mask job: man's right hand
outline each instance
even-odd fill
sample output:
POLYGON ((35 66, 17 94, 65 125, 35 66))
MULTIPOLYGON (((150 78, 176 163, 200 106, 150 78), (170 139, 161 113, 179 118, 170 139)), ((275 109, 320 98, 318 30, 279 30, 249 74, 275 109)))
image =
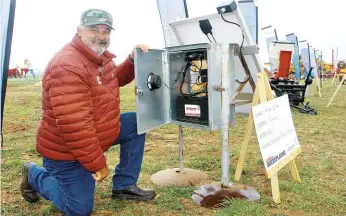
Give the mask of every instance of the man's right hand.
POLYGON ((106 166, 99 171, 94 174, 92 174, 92 178, 93 177, 95 181, 101 181, 105 179, 108 175, 109 171, 107 166, 106 166))

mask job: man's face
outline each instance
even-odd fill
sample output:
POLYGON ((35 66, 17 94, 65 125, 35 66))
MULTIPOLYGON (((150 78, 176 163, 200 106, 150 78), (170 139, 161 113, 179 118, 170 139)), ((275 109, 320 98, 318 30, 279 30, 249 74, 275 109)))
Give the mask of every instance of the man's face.
POLYGON ((83 43, 100 56, 101 55, 106 51, 109 46, 110 42, 110 35, 111 29, 109 26, 101 24, 102 25, 87 26, 79 27, 77 31, 78 36, 80 37, 83 43))

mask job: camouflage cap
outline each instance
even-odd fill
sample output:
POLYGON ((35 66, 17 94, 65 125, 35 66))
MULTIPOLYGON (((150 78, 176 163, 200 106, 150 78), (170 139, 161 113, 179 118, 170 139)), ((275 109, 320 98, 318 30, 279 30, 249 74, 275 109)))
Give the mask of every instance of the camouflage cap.
POLYGON ((113 23, 113 19, 110 13, 107 12, 102 10, 96 9, 90 9, 86 11, 81 15, 80 25, 86 26, 90 26, 100 24, 104 24, 108 26, 113 29, 112 25, 113 23))

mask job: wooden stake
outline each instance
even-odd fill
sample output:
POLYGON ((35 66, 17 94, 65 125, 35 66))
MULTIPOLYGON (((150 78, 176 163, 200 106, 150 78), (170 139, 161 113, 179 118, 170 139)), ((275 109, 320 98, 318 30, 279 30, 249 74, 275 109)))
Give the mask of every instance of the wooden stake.
POLYGON ((276 203, 281 203, 280 195, 279 186, 278 178, 277 173, 271 177, 271 181, 272 191, 273 201, 276 203))
MULTIPOLYGON (((253 120, 252 109, 250 109, 249 117, 246 128, 245 138, 244 138, 240 154, 239 159, 237 165, 235 176, 235 180, 239 182, 240 180, 243 169, 245 158, 245 156, 247 149, 250 137, 252 132, 253 124, 253 120)), ((252 107, 258 104, 259 100, 259 92, 258 94, 259 89, 256 84, 256 88, 254 94, 252 103, 252 107)))
POLYGON ((299 173, 294 159, 289 163, 289 164, 293 179, 296 183, 301 183, 301 181, 299 173))
POLYGON ((345 82, 346 76, 345 74, 343 77, 343 78, 337 88, 330 100, 327 106, 327 109, 329 107, 334 99, 334 98, 337 94, 343 84, 344 80, 345 82))

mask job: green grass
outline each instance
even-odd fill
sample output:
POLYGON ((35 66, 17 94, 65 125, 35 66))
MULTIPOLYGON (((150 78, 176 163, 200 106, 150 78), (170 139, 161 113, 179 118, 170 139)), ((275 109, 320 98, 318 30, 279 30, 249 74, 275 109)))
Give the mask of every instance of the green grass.
MULTIPOLYGON (((301 184, 294 183, 289 169, 285 166, 279 173, 279 179, 282 204, 273 203, 271 195, 270 181, 265 178, 263 165, 255 134, 253 131, 250 141, 241 182, 253 186, 261 195, 261 200, 257 202, 235 199, 226 202, 224 208, 212 210, 201 207, 192 201, 191 194, 198 187, 159 187, 152 184, 150 180, 151 175, 163 169, 179 167, 179 160, 178 127, 174 125, 166 125, 147 133, 146 147, 142 170, 138 184, 142 186, 155 188, 158 193, 156 200, 148 202, 114 201, 110 198, 111 188, 111 177, 97 185, 95 197, 94 215, 240 215, 342 215, 346 215, 346 86, 343 86, 331 106, 327 110, 326 105, 337 86, 325 85, 322 90, 322 97, 313 96, 306 99, 311 102, 311 106, 319 111, 317 116, 304 115, 292 109, 294 123, 299 141, 303 151, 295 160, 302 180, 301 184)), ((42 165, 41 158, 35 149, 35 137, 37 124, 40 117, 41 95, 41 87, 33 85, 39 80, 29 79, 11 79, 8 83, 4 119, 4 146, 1 152, 1 215, 62 215, 49 201, 42 200, 35 204, 30 204, 24 201, 19 192, 21 163, 31 160, 42 165)), ((212 132, 189 128, 184 128, 184 157, 185 167, 197 169, 208 174, 208 182, 221 181, 221 131, 212 132)), ((235 127, 230 129, 230 178, 233 178, 242 142, 244 137, 247 120, 247 116, 237 116, 235 127)), ((135 111, 134 85, 132 84, 121 89, 121 112, 135 111)), ((119 147, 113 147, 106 154, 111 176, 119 158, 119 147)), ((330 84, 330 80, 325 83, 330 84)))

